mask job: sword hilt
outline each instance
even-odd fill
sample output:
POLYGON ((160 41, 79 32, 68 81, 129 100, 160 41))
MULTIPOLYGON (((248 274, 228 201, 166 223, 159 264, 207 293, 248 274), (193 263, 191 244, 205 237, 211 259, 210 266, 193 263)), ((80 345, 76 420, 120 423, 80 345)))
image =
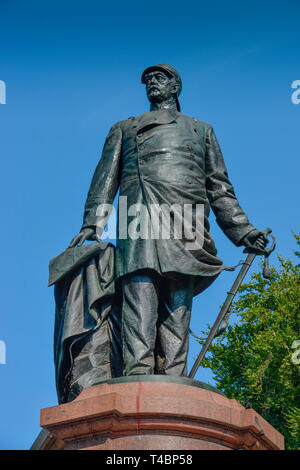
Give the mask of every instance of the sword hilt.
POLYGON ((271 235, 272 229, 268 228, 263 232, 266 238, 271 237, 273 241, 270 247, 262 249, 256 246, 256 244, 250 245, 246 247, 243 251, 246 253, 254 253, 257 255, 263 255, 264 257, 263 277, 267 279, 271 278, 270 277, 270 270, 269 261, 268 259, 270 255, 274 250, 276 246, 276 241, 275 236, 271 235))

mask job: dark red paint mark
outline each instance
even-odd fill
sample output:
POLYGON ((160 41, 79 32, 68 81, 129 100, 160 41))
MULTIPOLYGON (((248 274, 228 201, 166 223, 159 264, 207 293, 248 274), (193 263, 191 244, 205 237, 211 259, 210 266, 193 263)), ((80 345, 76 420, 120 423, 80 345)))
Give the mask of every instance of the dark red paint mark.
POLYGON ((137 434, 141 434, 140 425, 141 418, 140 415, 140 398, 142 386, 142 384, 140 381, 138 384, 138 390, 136 400, 136 414, 137 430, 137 434))

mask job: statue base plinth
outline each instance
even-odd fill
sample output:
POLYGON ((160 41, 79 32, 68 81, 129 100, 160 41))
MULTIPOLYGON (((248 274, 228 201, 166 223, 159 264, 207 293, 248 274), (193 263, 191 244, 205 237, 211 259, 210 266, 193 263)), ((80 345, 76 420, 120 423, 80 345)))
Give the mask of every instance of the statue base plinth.
POLYGON ((211 387, 191 379, 166 376, 136 376, 116 379, 87 388, 72 402, 41 410, 41 427, 48 431, 46 443, 38 448, 49 449, 57 447, 69 450, 215 450, 229 449, 264 450, 279 450, 284 449, 283 436, 252 409, 246 409, 235 400, 228 399, 211 387))

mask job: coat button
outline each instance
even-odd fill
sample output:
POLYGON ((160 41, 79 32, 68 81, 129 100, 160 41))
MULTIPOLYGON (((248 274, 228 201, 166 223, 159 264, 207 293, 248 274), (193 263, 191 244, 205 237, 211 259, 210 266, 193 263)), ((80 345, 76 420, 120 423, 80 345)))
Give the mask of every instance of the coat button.
POLYGON ((144 149, 144 145, 142 143, 140 146, 139 144, 139 149, 142 150, 144 149))

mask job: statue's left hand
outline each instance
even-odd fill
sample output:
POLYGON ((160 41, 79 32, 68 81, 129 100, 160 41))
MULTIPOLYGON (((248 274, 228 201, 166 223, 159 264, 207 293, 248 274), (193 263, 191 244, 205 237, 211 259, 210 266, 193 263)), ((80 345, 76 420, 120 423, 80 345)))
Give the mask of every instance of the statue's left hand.
POLYGON ((95 230, 91 228, 84 228, 86 229, 82 229, 80 233, 75 236, 71 241, 69 245, 69 248, 77 246, 82 246, 83 243, 87 240, 95 240, 99 241, 100 237, 97 234, 95 230))
POLYGON ((255 245, 258 249, 264 250, 268 243, 268 239, 266 236, 264 231, 255 229, 257 230, 253 230, 246 235, 243 240, 242 242, 245 247, 251 247, 255 245))

